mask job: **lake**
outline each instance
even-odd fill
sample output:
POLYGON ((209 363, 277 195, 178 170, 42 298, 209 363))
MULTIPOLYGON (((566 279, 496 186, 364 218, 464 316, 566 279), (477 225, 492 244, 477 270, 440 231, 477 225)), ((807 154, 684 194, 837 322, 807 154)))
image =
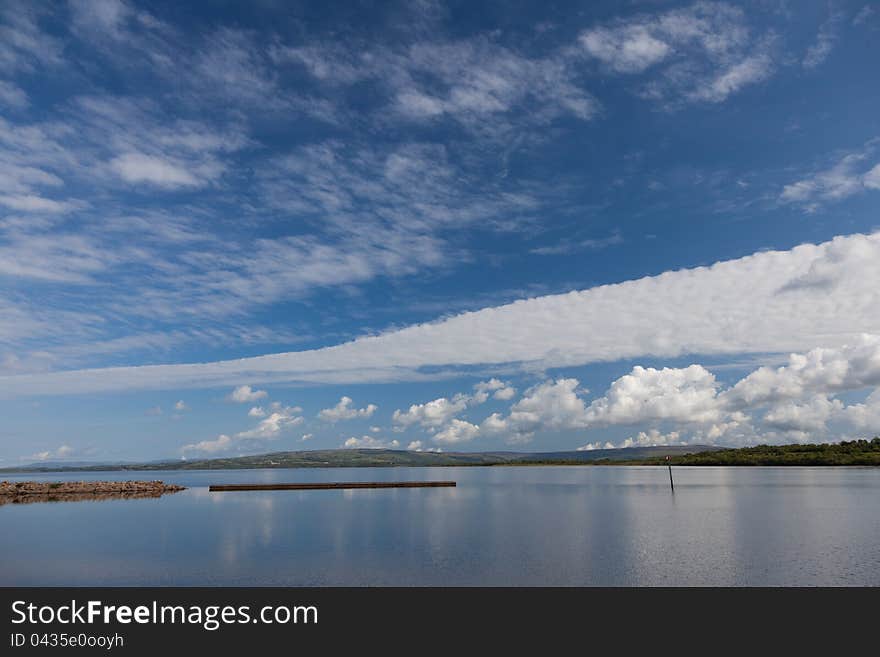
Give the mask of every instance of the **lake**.
POLYGON ((184 492, 151 499, 4 505, 0 509, 0 586, 63 585, 257 585, 261 586, 388 585, 638 585, 880 585, 880 468, 674 468, 676 489, 672 494, 665 467, 572 467, 381 468, 61 474, 0 476, 10 480, 158 479, 190 487, 184 492), (459 482, 456 488, 242 492, 210 493, 206 487, 213 483, 402 480, 451 480, 459 482))

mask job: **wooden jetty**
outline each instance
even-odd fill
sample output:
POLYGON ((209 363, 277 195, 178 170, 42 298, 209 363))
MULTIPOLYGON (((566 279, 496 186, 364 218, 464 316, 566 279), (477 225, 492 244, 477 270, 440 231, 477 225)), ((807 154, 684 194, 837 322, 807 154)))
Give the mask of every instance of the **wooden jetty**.
POLYGON ((320 482, 298 483, 248 484, 235 484, 209 485, 209 491, 214 492, 245 491, 309 490, 367 489, 402 488, 417 488, 456 487, 456 481, 402 481, 400 482, 320 482))

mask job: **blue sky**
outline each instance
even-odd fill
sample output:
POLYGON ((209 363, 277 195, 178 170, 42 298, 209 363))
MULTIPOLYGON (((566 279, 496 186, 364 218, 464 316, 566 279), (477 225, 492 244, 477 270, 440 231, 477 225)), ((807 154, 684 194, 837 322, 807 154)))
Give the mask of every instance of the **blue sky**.
POLYGON ((831 441, 880 433, 880 110, 880 7, 876 2, 340 3, 145 3, 77 0, 66 3, 3 2, 0 20, 0 465, 39 460, 122 460, 193 457, 352 446, 455 450, 553 450, 642 444, 831 441))

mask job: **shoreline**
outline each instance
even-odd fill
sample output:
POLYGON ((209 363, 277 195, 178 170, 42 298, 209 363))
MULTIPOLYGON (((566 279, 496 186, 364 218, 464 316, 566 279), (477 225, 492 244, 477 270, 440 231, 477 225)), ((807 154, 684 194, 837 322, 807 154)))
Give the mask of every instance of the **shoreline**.
POLYGON ((7 504, 25 504, 39 502, 147 498, 155 498, 185 490, 186 487, 174 484, 167 484, 161 481, 84 481, 50 482, 24 481, 14 482, 0 480, 0 506, 7 504))

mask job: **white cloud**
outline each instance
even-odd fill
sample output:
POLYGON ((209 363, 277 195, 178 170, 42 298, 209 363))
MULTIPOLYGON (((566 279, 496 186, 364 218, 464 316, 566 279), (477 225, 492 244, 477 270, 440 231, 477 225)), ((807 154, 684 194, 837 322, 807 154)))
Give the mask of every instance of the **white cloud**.
POLYGON ((395 426, 395 431, 402 431, 415 424, 427 429, 435 434, 434 439, 439 442, 461 442, 476 437, 478 428, 455 417, 468 408, 485 403, 493 392, 496 399, 510 399, 515 391, 507 383, 495 378, 477 383, 473 387, 475 392, 471 395, 459 393, 450 398, 442 397, 423 404, 413 404, 407 411, 395 410, 392 416, 392 421, 395 426))
POLYGON ((490 394, 494 399, 505 401, 512 399, 516 392, 516 389, 507 383, 496 378, 474 384, 474 388, 476 392, 472 397, 473 403, 482 403, 486 401, 490 394))
POLYGON ((837 399, 831 399, 826 395, 816 395, 805 402, 788 401, 771 407, 763 419, 764 424, 772 428, 784 431, 794 431, 819 433, 825 431, 827 422, 833 415, 844 408, 844 403, 837 399))
POLYGON ((880 190, 880 164, 876 164, 872 169, 865 173, 862 179, 863 184, 866 188, 874 190, 880 190))
POLYGON ((880 189, 880 164, 872 164, 871 159, 876 157, 877 139, 870 141, 864 149, 846 154, 828 169, 816 171, 801 179, 784 186, 779 198, 782 203, 797 203, 812 211, 822 202, 838 201, 863 192, 880 189))
POLYGON ((64 460, 72 456, 76 453, 76 450, 70 446, 65 444, 53 450, 45 450, 25 457, 21 460, 30 461, 38 461, 43 462, 52 459, 64 460))
POLYGON ((8 81, 0 80, 0 106, 4 106, 15 109, 25 109, 29 104, 28 96, 24 91, 15 85, 8 81))
POLYGON ((762 367, 742 379, 723 395, 726 402, 735 407, 743 407, 802 398, 817 394, 856 390, 880 385, 880 335, 863 335, 851 344, 838 348, 817 348, 805 353, 790 354, 787 365, 777 368, 762 367))
POLYGON ((189 408, 183 400, 178 400, 174 405, 174 409, 179 412, 185 411, 189 410, 189 408))
POLYGON ((596 442, 588 443, 582 446, 576 448, 576 451, 590 451, 602 449, 613 449, 617 447, 614 444, 608 441, 604 442, 606 443, 596 442))
POLYGON ((761 53, 739 61, 722 70, 715 76, 704 81, 687 94, 689 99, 711 102, 722 102, 744 87, 764 80, 769 77, 773 69, 771 55, 761 53))
POLYGON ((266 411, 260 406, 255 406, 250 408, 248 412, 248 416, 253 417, 261 418, 266 416, 266 411))
POLYGON ((527 390, 519 401, 512 406, 508 420, 516 433, 532 433, 537 427, 559 430, 578 428, 585 426, 586 408, 583 401, 577 394, 579 380, 572 378, 564 378, 539 384, 527 390))
POLYGON ((230 451, 248 441, 257 441, 276 440, 285 430, 304 423, 304 418, 296 414, 302 410, 298 407, 286 407, 280 405, 274 406, 273 412, 260 421, 254 428, 236 433, 232 436, 222 434, 213 440, 207 440, 192 444, 185 445, 180 449, 184 455, 191 452, 217 453, 230 451))
POLYGON ((410 442, 407 446, 407 451, 423 452, 427 452, 442 453, 443 449, 439 447, 433 447, 425 445, 422 441, 416 440, 410 442))
POLYGON ((481 428, 464 420, 453 418, 447 426, 433 436, 433 440, 439 443, 448 444, 452 444, 468 442, 478 437, 481 428))
POLYGON ((346 449, 395 449, 400 447, 399 441, 395 440, 388 441, 367 435, 364 435, 359 438, 355 437, 350 437, 343 443, 342 447, 346 449))
POLYGON ((672 51, 671 45, 652 35, 648 26, 639 24, 625 25, 612 29, 599 27, 588 30, 581 34, 580 43, 587 52, 604 63, 617 73, 639 73, 666 58, 672 51))
POLYGON ((717 385, 714 375, 700 365, 692 365, 685 368, 664 368, 660 370, 635 366, 631 373, 614 381, 605 396, 592 402, 582 415, 584 423, 596 426, 607 424, 632 424, 655 421, 694 422, 704 423, 719 421, 721 413, 717 397, 717 385))
POLYGON ((820 27, 815 41, 807 50, 802 62, 803 67, 809 69, 815 68, 825 61, 831 53, 838 38, 839 27, 845 16, 842 12, 832 12, 832 15, 820 27))
MULTIPOLYGON (((671 425, 677 429, 664 433, 653 427, 623 441, 616 447, 694 443, 742 443, 828 440, 840 435, 842 429, 870 432, 880 430, 880 379, 880 336, 866 336, 853 344, 837 349, 816 349, 804 354, 792 354, 787 365, 777 368, 761 367, 726 389, 722 389, 712 374, 700 365, 659 370, 636 366, 631 373, 614 381, 605 395, 586 406, 576 392, 577 380, 546 382, 527 392, 523 401, 528 402, 530 413, 520 413, 516 403, 507 418, 494 413, 482 425, 484 433, 534 432, 563 427, 590 429, 611 425, 650 424, 671 425), (864 402, 847 405, 834 394, 875 388, 864 402), (757 425, 752 418, 762 410, 766 411, 757 425)), ((602 448, 602 443, 590 443, 582 449, 602 448)))
POLYGON ((0 71, 11 73, 18 71, 30 72, 40 68, 53 68, 62 64, 62 43, 42 30, 38 22, 42 11, 38 5, 28 2, 0 2, 0 71))
POLYGON ((334 407, 323 409, 318 413, 318 417, 322 420, 333 423, 340 421, 371 417, 378 407, 373 404, 369 404, 365 407, 360 409, 350 407, 354 400, 344 395, 334 407))
POLYGON ((168 188, 198 186, 201 181, 180 164, 166 159, 139 153, 127 153, 114 158, 110 163, 110 167, 126 182, 138 183, 145 182, 168 188))
POLYGON ((260 399, 267 397, 268 393, 264 390, 253 390, 250 385, 242 385, 237 387, 227 396, 227 400, 239 403, 245 403, 254 402, 260 399))
POLYGON ((46 213, 62 213, 70 211, 73 207, 71 204, 50 199, 32 194, 18 194, 10 195, 0 195, 0 204, 12 210, 23 212, 46 213))
POLYGON ((554 255, 563 255, 585 250, 600 250, 615 245, 623 243, 623 237, 619 231, 615 231, 610 236, 602 238, 595 238, 576 240, 566 239, 554 245, 534 248, 530 250, 530 253, 547 256, 554 255))
MULTIPOLYGON (((805 244, 788 251, 765 251, 744 258, 566 294, 539 297, 359 339, 332 347, 212 363, 110 368, 0 377, 0 396, 91 392, 109 390, 228 385, 244 378, 259 382, 343 382, 404 380, 429 376, 421 368, 436 367, 434 376, 447 376, 458 367, 516 364, 525 367, 560 367, 646 356, 667 357, 688 354, 737 354, 805 351, 817 346, 839 347, 856 339, 861 333, 880 333, 880 285, 880 233, 840 237, 820 245, 805 244)), ((454 416, 442 411, 448 404, 463 408, 462 399, 434 403, 445 419, 454 416)), ((422 410, 412 408, 399 416, 418 420, 422 410)))
POLYGON ((516 392, 516 388, 512 387, 506 387, 496 390, 493 394, 493 398, 497 400, 506 401, 510 400, 515 396, 516 392))
POLYGON ((485 403, 491 395, 498 399, 510 399, 516 391, 508 384, 496 378, 479 382, 473 386, 475 392, 471 395, 459 393, 451 398, 439 398, 427 403, 411 405, 407 411, 396 410, 391 418, 397 431, 402 431, 416 423, 431 432, 433 441, 440 443, 454 443, 467 442, 476 438, 480 433, 480 427, 464 420, 454 417, 468 408, 485 403))
POLYGON ((840 415, 841 419, 850 424, 857 430, 862 431, 866 431, 874 435, 880 435, 880 388, 876 388, 863 403, 849 405, 840 411, 840 415))
POLYGON ((466 409, 470 398, 468 396, 459 394, 451 399, 445 398, 439 398, 423 404, 413 404, 407 411, 395 410, 392 416, 392 422, 400 427, 407 427, 417 423, 424 427, 436 428, 445 424, 455 416, 466 409))
POLYGON ((690 6, 652 14, 644 14, 587 29, 579 37, 580 45, 587 56, 597 60, 610 72, 631 75, 651 73, 651 77, 639 86, 641 96, 658 100, 670 106, 686 102, 721 102, 744 87, 761 81, 770 76, 774 68, 771 55, 773 43, 771 33, 757 34, 749 25, 745 12, 740 8, 717 2, 699 2, 690 6))
POLYGON ((506 419, 499 413, 495 412, 482 421, 480 426, 483 433, 489 436, 503 434, 509 430, 509 425, 506 419))
POLYGON ((185 445, 181 448, 182 453, 186 454, 190 452, 200 452, 208 454, 212 454, 228 450, 234 443, 234 439, 227 435, 222 434, 213 440, 205 440, 197 443, 185 445))
POLYGON ((302 435, 300 441, 305 442, 311 440, 314 436, 312 433, 306 433, 302 435))
POLYGON ((646 432, 642 431, 635 436, 627 438, 618 446, 624 448, 675 445, 681 444, 681 434, 675 430, 668 433, 663 433, 655 429, 651 429, 646 432))
POLYGON ((852 25, 861 25, 867 22, 876 14, 876 11, 869 3, 861 8, 852 21, 852 25))
POLYGON ((400 49, 377 48, 366 51, 347 51, 336 45, 314 44, 303 48, 277 47, 272 51, 276 60, 299 63, 313 76, 326 84, 347 85, 368 81, 378 84, 377 95, 388 94, 392 111, 409 120, 424 121, 447 117, 485 137, 491 129, 504 132, 518 120, 543 123, 559 116, 570 115, 585 121, 594 118, 600 106, 592 95, 580 86, 564 52, 545 57, 531 57, 499 44, 493 38, 480 37, 456 40, 429 39, 400 49), (511 115, 526 106, 530 110, 517 118, 511 115), (485 121, 492 116, 492 126, 485 121))
POLYGON ((277 411, 273 412, 259 422, 257 426, 253 429, 236 434, 237 438, 268 439, 276 438, 284 429, 301 424, 305 418, 294 414, 299 410, 294 407, 284 407, 277 411))
POLYGON ((681 434, 675 430, 668 433, 663 433, 656 429, 650 429, 647 431, 641 431, 634 436, 628 437, 618 444, 614 444, 609 441, 603 443, 599 442, 588 443, 582 446, 577 448, 577 451, 590 451, 602 449, 614 449, 638 447, 647 447, 673 445, 683 444, 681 438, 681 434))

